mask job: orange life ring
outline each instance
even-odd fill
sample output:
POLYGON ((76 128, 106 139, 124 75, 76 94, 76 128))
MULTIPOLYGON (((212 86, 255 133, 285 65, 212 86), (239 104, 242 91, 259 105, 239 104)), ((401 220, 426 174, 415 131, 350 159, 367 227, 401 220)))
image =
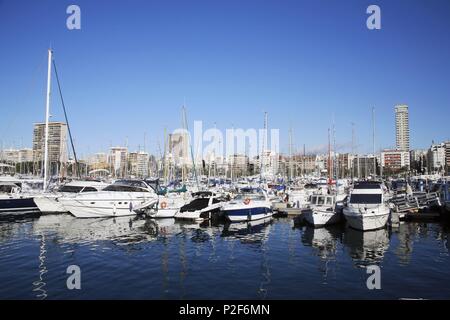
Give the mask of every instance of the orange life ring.
POLYGON ((247 205, 250 203, 250 199, 248 198, 247 197, 244 201, 244 204, 247 205))
POLYGON ((162 201, 160 205, 161 209, 165 209, 167 207, 167 203, 163 201, 163 203, 162 201))

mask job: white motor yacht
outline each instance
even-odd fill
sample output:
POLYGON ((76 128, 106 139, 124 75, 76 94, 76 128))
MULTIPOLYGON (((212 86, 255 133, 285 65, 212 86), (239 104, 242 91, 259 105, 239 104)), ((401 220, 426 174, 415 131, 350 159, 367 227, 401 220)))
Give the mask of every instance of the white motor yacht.
POLYGON ((348 223, 353 228, 359 230, 373 230, 385 227, 389 217, 390 209, 386 201, 383 187, 380 182, 370 181, 368 182, 360 182, 356 184, 350 194, 348 204, 344 207, 343 212, 348 223))
POLYGON ((119 180, 108 186, 101 191, 95 192, 80 193, 73 197, 60 199, 64 207, 73 215, 78 218, 110 217, 134 215, 141 213, 153 206, 158 202, 157 188, 158 184, 147 180, 119 180))
POLYGON ((71 181, 61 186, 56 192, 50 193, 45 193, 41 195, 34 197, 34 201, 37 206, 42 213, 55 213, 66 212, 69 211, 65 208, 60 200, 65 197, 72 197, 80 193, 91 192, 96 192, 101 190, 108 186, 108 184, 102 182, 96 181, 71 181))

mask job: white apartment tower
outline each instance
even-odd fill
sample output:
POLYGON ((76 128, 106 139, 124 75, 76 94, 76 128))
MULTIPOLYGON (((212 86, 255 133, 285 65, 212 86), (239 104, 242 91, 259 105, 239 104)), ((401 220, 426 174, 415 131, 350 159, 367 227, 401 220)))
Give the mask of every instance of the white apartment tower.
POLYGON ((410 141, 409 122, 408 105, 396 105, 395 108, 396 135, 396 146, 397 150, 402 151, 410 151, 410 141))

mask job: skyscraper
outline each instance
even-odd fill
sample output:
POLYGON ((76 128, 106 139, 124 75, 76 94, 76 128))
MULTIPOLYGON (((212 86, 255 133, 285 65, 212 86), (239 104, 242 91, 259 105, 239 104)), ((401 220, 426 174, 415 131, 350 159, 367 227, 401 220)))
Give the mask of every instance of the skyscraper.
POLYGON ((396 146, 397 150, 402 151, 410 151, 409 123, 408 105, 396 105, 395 108, 396 135, 396 146))

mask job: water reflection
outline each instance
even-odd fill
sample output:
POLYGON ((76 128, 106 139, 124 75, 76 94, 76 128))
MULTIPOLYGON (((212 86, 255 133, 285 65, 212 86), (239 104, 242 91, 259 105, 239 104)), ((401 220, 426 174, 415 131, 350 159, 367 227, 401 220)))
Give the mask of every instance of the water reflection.
POLYGON ((238 240, 242 243, 262 243, 267 240, 270 233, 270 227, 273 220, 272 218, 267 218, 254 221, 247 222, 231 223, 225 223, 221 236, 228 239, 233 240, 238 240))
POLYGON ((41 235, 40 235, 39 258, 39 267, 38 265, 39 273, 39 279, 35 281, 32 283, 33 287, 33 292, 36 292, 36 297, 41 300, 43 300, 47 298, 46 283, 44 280, 44 276, 48 271, 45 263, 46 261, 46 252, 47 254, 46 246, 46 242, 45 235, 43 234, 41 235))
POLYGON ((152 241, 159 239, 166 239, 175 236, 183 231, 183 226, 175 222, 175 219, 169 218, 156 220, 139 217, 128 217, 81 219, 77 219, 69 215, 43 215, 33 223, 33 231, 37 234, 45 233, 58 235, 59 241, 65 243, 89 243, 97 241, 102 241, 113 240, 118 244, 128 244, 152 241))
MULTIPOLYGON (((93 284, 82 293, 87 298, 110 298, 121 297, 181 299, 198 298, 292 298, 323 297, 328 289, 332 291, 338 286, 343 288, 340 292, 349 292, 358 287, 360 283, 345 281, 361 274, 359 267, 381 263, 390 270, 397 270, 389 264, 408 265, 404 270, 415 274, 425 267, 436 271, 434 278, 448 280, 449 245, 448 241, 449 227, 436 224, 405 223, 390 231, 386 229, 363 232, 340 226, 333 226, 316 229, 305 226, 292 229, 293 222, 291 218, 269 219, 249 222, 220 224, 209 222, 197 223, 177 221, 171 218, 155 220, 138 217, 123 217, 104 219, 77 219, 69 215, 44 215, 38 218, 31 217, 13 222, 0 222, 0 282, 6 284, 5 288, 0 288, 0 297, 51 298, 71 298, 74 294, 60 288, 65 285, 64 271, 69 263, 84 262, 86 275, 90 274, 93 284), (325 291, 312 293, 307 289, 317 285, 325 291), (386 251, 396 255, 397 259, 385 259, 386 251), (108 287, 107 283, 113 277, 117 287, 108 287), (117 276, 104 272, 105 268, 117 272, 117 276), (130 283, 137 284, 131 288, 130 283)), ((406 278, 400 280, 399 289, 411 285, 406 278)), ((425 281, 430 279, 425 277, 416 281, 425 281)), ((343 293, 339 297, 349 297, 343 293)), ((446 287, 438 288, 445 291, 446 287)))
POLYGON ((389 247, 389 235, 387 229, 382 229, 370 231, 361 231, 346 227, 343 237, 343 243, 349 250, 350 255, 357 266, 367 266, 367 265, 380 263, 389 247))
POLYGON ((308 226, 303 229, 304 230, 302 234, 302 243, 307 246, 311 246, 313 248, 317 250, 317 254, 320 258, 325 259, 331 259, 336 256, 337 246, 338 240, 340 243, 342 232, 341 226, 332 226, 321 228, 315 228, 308 226))

